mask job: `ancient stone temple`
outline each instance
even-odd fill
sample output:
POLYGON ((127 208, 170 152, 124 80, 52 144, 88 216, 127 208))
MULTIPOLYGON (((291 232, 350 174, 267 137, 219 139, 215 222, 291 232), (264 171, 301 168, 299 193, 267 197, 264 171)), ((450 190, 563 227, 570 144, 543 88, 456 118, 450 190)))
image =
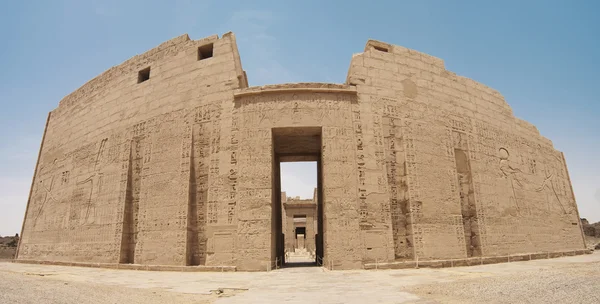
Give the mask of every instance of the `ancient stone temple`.
POLYGON ((32 184, 17 255, 18 261, 45 261, 51 263, 96 263, 104 265, 152 265, 209 267, 229 266, 239 270, 268 270, 284 259, 289 223, 284 224, 279 167, 281 162, 310 161, 317 162, 317 196, 311 239, 305 226, 306 246, 314 246, 316 257, 334 269, 360 269, 371 263, 389 264, 416 261, 476 259, 544 255, 581 252, 585 247, 580 222, 564 156, 532 125, 516 117, 499 92, 446 70, 443 60, 395 45, 369 40, 363 52, 348 57, 350 65, 345 84, 301 83, 249 87, 232 32, 195 41, 183 35, 109 69, 64 98, 48 116, 32 184))
POLYGON ((286 193, 282 192, 281 200, 282 204, 282 231, 284 238, 285 252, 294 252, 299 250, 303 250, 312 254, 316 254, 317 214, 317 190, 316 188, 312 199, 305 199, 286 197, 286 193))

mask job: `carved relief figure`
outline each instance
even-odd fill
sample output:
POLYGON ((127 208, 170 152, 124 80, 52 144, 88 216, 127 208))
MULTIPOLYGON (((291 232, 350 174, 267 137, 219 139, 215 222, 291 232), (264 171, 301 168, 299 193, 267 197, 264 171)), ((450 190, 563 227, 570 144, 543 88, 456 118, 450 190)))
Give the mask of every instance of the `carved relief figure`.
POLYGON ((85 208, 85 214, 83 218, 79 218, 79 225, 93 224, 95 222, 96 208, 93 198, 94 188, 94 182, 97 178, 97 174, 96 173, 84 180, 77 183, 77 185, 83 185, 89 183, 89 194, 87 198, 83 198, 84 202, 81 203, 85 208))
POLYGON ((53 194, 51 194, 54 183, 54 177, 52 176, 49 183, 49 187, 46 187, 44 181, 40 181, 40 183, 37 189, 36 188, 36 192, 39 191, 39 187, 43 188, 44 192, 44 197, 37 210, 34 220, 34 227, 38 224, 38 219, 43 212, 44 211, 44 207, 49 198, 50 200, 56 201, 52 195, 53 194))
POLYGON ((522 215, 520 206, 518 201, 517 192, 515 188, 515 184, 516 185, 521 188, 524 188, 524 173, 521 169, 513 167, 509 162, 509 157, 510 155, 507 149, 503 148, 500 148, 498 157, 500 158, 499 164, 499 168, 501 173, 503 177, 509 180, 512 192, 512 195, 508 198, 514 205, 516 209, 516 214, 512 215, 520 216, 522 215))
MULTIPOLYGON (((521 189, 538 192, 549 191, 550 196, 553 196, 564 214, 568 214, 564 207, 555 188, 553 183, 555 174, 544 170, 544 178, 541 184, 536 187, 530 186, 537 184, 538 180, 537 181, 534 174, 527 173, 520 169, 511 165, 509 161, 509 154, 508 150, 504 148, 499 148, 499 168, 503 177, 509 180, 512 192, 512 196, 508 199, 512 201, 516 209, 516 215, 518 216, 522 215, 521 210, 523 206, 520 206, 515 186, 521 189)), ((548 211, 550 208, 550 200, 547 194, 548 211)))
MULTIPOLYGON (((74 208, 79 212, 71 212, 71 219, 76 221, 74 223, 82 226, 96 223, 96 198, 102 190, 103 178, 104 177, 102 172, 100 172, 104 164, 106 146, 109 138, 104 138, 99 142, 97 151, 93 160, 93 172, 86 178, 77 182, 73 198, 73 200, 79 204, 74 208)), ((69 178, 68 170, 66 176, 63 172, 63 181, 69 178)))
MULTIPOLYGON (((571 209, 568 213, 565 209, 558 195, 554 186, 554 178, 555 174, 552 172, 549 173, 547 169, 543 172, 545 173, 545 177, 541 185, 535 190, 538 192, 544 191, 548 190, 547 197, 549 193, 551 197, 553 195, 555 199, 563 213, 565 214, 569 213, 570 214, 572 210, 571 209)), ((551 199, 547 198, 548 207, 548 211, 550 208, 550 200, 551 199)))

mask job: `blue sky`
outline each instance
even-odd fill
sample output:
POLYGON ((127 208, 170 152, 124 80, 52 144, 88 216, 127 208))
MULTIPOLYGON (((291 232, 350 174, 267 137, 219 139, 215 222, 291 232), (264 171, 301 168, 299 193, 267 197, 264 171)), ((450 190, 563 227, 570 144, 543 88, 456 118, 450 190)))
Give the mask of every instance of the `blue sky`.
MULTIPOLYGON (((514 110, 515 115, 536 125, 542 134, 553 141, 557 149, 565 152, 581 216, 600 222, 600 83, 598 73, 600 67, 600 1, 275 1, 101 1, 50 1, 4 1, 0 6, 0 236, 19 232, 47 113, 58 105, 59 100, 105 70, 185 32, 193 39, 233 31, 236 35, 243 65, 248 74, 250 85, 291 82, 344 82, 352 54, 362 51, 367 40, 371 38, 411 48, 444 59, 447 69, 485 84, 500 91, 514 110)), ((315 176, 310 171, 293 169, 284 172, 290 182, 286 190, 290 195, 311 196, 313 192, 293 186, 305 184, 309 190, 315 182, 306 176, 315 176)))

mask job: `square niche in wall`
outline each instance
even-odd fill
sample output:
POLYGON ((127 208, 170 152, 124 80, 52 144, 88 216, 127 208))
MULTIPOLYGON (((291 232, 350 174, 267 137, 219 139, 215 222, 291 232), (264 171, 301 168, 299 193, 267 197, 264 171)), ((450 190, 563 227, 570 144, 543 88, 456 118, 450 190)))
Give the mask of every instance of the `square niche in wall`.
POLYGON ((198 60, 201 60, 213 57, 213 43, 211 43, 199 47, 198 50, 198 60))
POLYGON ((148 67, 138 72, 138 83, 140 83, 149 80, 150 76, 150 67, 148 67))

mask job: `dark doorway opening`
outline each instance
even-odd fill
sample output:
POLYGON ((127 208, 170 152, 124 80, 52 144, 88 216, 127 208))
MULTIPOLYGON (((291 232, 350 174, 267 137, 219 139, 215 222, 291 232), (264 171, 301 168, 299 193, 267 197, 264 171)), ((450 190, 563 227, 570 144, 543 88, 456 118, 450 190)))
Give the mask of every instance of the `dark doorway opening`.
MULTIPOLYGON (((272 256, 275 268, 286 267, 319 266, 323 256, 323 234, 324 233, 322 207, 321 140, 321 127, 299 127, 297 128, 272 128, 273 142, 273 179, 272 214, 272 256), (309 190, 313 195, 307 195, 306 189, 302 198, 289 192, 282 188, 282 179, 285 183, 290 185, 289 176, 306 175, 308 171, 316 175, 316 185, 312 183, 309 190), (292 162, 294 166, 287 166, 292 162), (290 173, 289 167, 293 168, 290 173)), ((298 183, 292 182, 294 188, 299 187, 298 183)))
POLYGON ((297 227, 295 230, 295 237, 298 238, 298 235, 301 235, 301 237, 305 237, 306 233, 306 227, 297 227))

